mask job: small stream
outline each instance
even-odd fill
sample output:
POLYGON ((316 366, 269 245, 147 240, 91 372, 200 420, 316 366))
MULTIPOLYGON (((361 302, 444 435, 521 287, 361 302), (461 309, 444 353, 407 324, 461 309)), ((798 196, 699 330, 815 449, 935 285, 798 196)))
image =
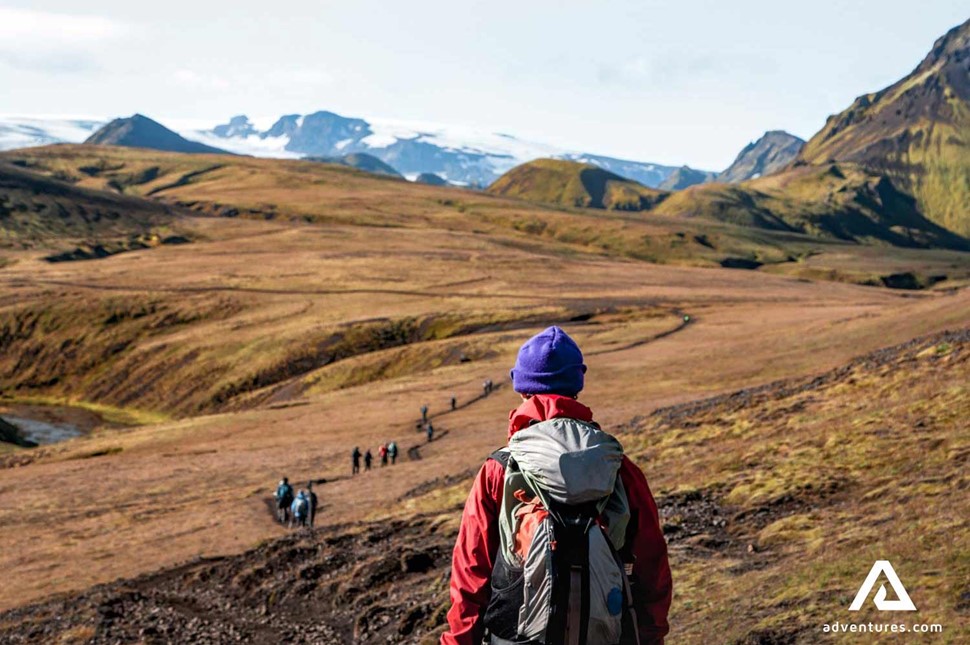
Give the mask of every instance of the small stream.
POLYGON ((17 428, 21 437, 40 445, 51 444, 83 435, 82 431, 77 427, 68 423, 53 423, 3 414, 1 418, 17 428))

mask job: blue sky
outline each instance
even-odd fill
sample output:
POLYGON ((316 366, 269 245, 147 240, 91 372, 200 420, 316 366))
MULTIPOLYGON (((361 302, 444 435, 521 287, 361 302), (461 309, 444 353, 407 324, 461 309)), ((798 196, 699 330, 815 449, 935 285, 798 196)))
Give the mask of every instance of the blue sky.
POLYGON ((741 147, 768 129, 785 129, 806 139, 858 95, 883 88, 914 68, 941 34, 968 18, 966 0, 765 2, 752 0, 691 2, 530 0, 394 1, 217 2, 169 0, 163 4, 96 0, 0 0, 0 112, 11 114, 71 114, 109 117, 141 112, 156 118, 220 122, 237 113, 266 117, 326 109, 352 116, 377 116, 480 126, 576 150, 716 170, 727 166, 741 147))

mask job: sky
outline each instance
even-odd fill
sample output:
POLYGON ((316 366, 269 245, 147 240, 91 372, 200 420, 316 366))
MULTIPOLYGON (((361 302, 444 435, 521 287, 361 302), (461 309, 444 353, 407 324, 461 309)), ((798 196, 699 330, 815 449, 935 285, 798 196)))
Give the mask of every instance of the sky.
POLYGON ((659 2, 652 0, 475 0, 425 1, 321 0, 286 2, 171 0, 161 3, 96 0, 0 0, 0 114, 121 117, 140 112, 158 120, 191 120, 213 126, 238 113, 270 120, 282 114, 329 110, 348 116, 379 117, 476 126, 579 151, 712 170, 726 168, 741 148, 769 129, 783 129, 807 139, 858 95, 883 88, 911 71, 944 32, 969 18, 967 0, 814 0, 810 2, 743 0, 659 2))

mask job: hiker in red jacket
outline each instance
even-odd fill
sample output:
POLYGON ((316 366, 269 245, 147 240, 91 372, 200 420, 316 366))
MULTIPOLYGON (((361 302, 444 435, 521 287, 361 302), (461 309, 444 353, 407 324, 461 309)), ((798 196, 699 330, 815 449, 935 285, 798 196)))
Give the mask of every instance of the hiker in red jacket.
POLYGON ((623 454, 618 442, 594 424, 592 411, 575 399, 583 388, 586 369, 580 349, 562 329, 552 326, 523 344, 511 374, 514 390, 522 395, 523 403, 510 413, 509 446, 493 454, 480 469, 466 503, 453 556, 447 631, 441 637, 441 645, 510 645, 518 643, 553 645, 611 645, 618 644, 661 645, 668 630, 667 616, 672 596, 671 575, 657 508, 643 472, 623 454))

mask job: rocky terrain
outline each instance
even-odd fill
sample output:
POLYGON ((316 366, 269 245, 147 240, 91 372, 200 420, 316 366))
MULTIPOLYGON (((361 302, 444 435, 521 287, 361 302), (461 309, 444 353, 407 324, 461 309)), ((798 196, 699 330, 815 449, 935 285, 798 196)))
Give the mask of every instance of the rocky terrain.
POLYGON ((778 172, 787 167, 798 155, 804 145, 805 141, 784 131, 776 130, 766 132, 762 137, 744 147, 729 167, 717 175, 716 181, 731 183, 737 183, 778 172))

